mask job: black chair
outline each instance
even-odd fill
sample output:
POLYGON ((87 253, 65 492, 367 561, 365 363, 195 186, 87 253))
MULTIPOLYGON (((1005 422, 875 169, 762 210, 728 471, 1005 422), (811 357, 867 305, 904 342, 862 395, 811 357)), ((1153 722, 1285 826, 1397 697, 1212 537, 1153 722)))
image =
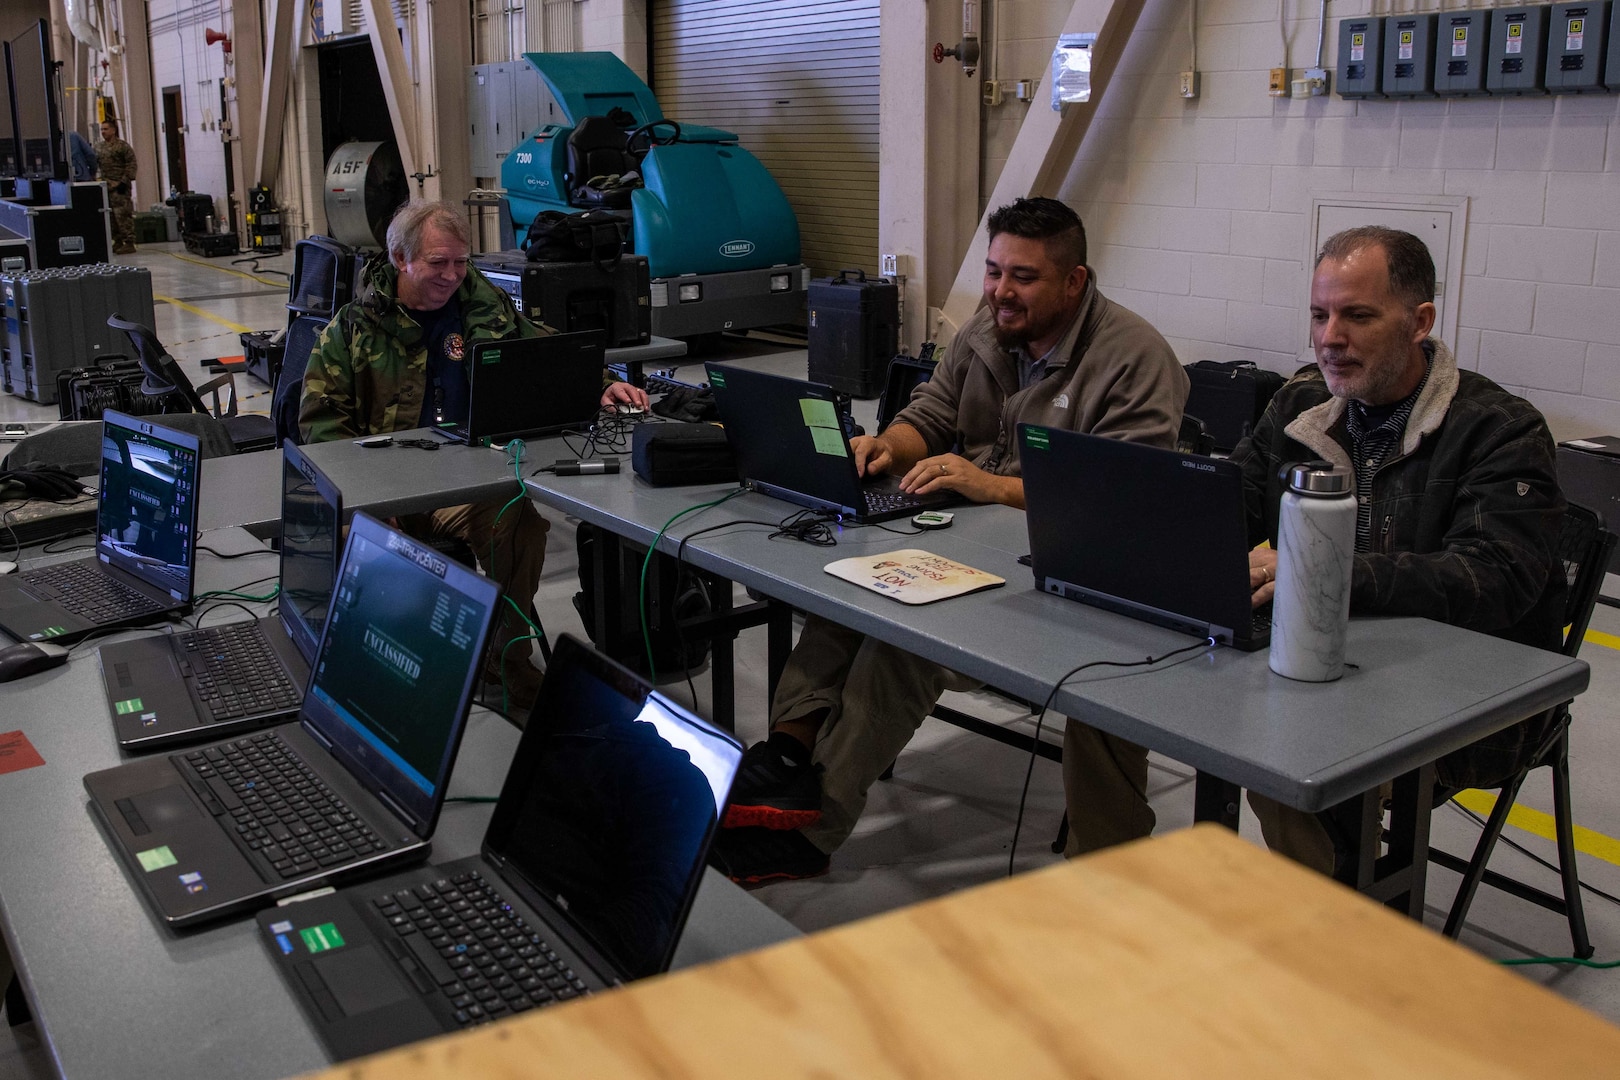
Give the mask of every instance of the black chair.
POLYGON ((273 448, 276 444, 273 422, 267 416, 238 414, 238 398, 232 373, 226 372, 196 388, 163 346, 151 328, 125 319, 115 313, 107 318, 107 325, 126 334, 135 348, 144 374, 140 393, 152 397, 174 394, 190 406, 191 411, 213 416, 221 421, 237 453, 273 448), (205 404, 201 393, 211 393, 212 408, 205 404), (229 389, 229 400, 221 402, 221 390, 229 389))
POLYGON ((1184 414, 1178 434, 1177 449, 1184 453, 1206 456, 1212 455, 1215 449, 1214 440, 1203 421, 1190 414, 1184 414))
POLYGON ((565 179, 571 204, 583 208, 627 209, 631 205, 631 190, 639 184, 639 161, 626 150, 626 132, 608 116, 590 116, 582 119, 570 135, 566 146, 567 164, 565 179))
POLYGON ((282 365, 273 394, 271 414, 277 447, 289 442, 299 445, 302 441, 298 426, 298 418, 308 361, 324 329, 331 320, 326 315, 298 315, 290 323, 285 336, 282 365))
MULTIPOLYGON (((1521 770, 1500 786, 1497 800, 1469 861, 1431 847, 1430 861, 1464 874, 1443 928, 1444 936, 1457 937, 1481 882, 1567 917, 1575 957, 1586 959, 1594 952, 1587 933, 1575 855, 1570 790, 1569 756, 1570 702, 1557 706, 1541 744, 1521 770), (1487 863, 1529 771, 1545 766, 1552 770, 1555 830, 1563 896, 1559 897, 1488 869, 1487 863)), ((1601 516, 1585 507, 1569 504, 1560 533, 1559 552, 1569 583, 1565 612, 1566 634, 1561 652, 1570 658, 1578 655, 1617 537, 1605 527, 1601 516)))
POLYGON ((934 347, 932 342, 924 344, 919 357, 900 355, 893 357, 888 365, 884 388, 878 399, 876 429, 880 435, 908 403, 915 388, 930 379, 938 363, 933 359, 934 347))

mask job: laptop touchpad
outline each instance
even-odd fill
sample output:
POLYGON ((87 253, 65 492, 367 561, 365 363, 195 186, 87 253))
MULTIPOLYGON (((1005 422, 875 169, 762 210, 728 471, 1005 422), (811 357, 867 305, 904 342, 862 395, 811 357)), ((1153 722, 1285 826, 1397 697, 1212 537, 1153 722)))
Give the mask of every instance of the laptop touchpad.
POLYGON ((145 823, 156 830, 191 821, 202 816, 202 812, 197 808, 185 788, 175 785, 134 796, 131 801, 145 823))
POLYGON ((312 963, 345 1015, 353 1016, 406 1000, 409 995, 399 979, 397 967, 370 946, 341 950, 332 954, 315 958, 312 963))

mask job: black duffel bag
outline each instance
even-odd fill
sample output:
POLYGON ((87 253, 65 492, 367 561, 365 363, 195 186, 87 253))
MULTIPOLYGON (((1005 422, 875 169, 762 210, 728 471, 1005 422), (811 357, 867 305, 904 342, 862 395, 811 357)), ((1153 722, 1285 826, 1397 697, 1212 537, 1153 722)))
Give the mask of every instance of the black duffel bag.
POLYGON ((591 262, 605 273, 614 270, 620 262, 629 228, 629 221, 624 215, 608 210, 596 209, 572 213, 548 210, 538 213, 527 232, 523 248, 530 262, 591 262))

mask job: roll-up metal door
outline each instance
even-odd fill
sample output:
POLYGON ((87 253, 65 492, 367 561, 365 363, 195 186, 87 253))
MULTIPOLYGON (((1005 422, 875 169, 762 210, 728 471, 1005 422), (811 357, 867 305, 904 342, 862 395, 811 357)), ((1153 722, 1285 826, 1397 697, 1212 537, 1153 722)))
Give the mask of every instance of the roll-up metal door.
POLYGON ((799 218, 803 261, 819 277, 847 267, 878 271, 879 1, 872 0, 655 0, 652 11, 652 86, 667 117, 733 131, 773 174, 799 218))

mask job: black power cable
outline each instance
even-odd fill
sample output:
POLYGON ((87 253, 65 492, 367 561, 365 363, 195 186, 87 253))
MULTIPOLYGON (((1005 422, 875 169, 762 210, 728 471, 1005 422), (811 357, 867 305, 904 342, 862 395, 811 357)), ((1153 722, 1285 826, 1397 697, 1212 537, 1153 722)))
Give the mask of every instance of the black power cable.
MULTIPOLYGON (((1150 666, 1179 655, 1202 649, 1213 648, 1218 644, 1212 637, 1158 656, 1130 662, 1100 660, 1083 663, 1071 669, 1058 679, 1047 696, 1038 713, 1034 741, 1039 741, 1045 714, 1049 709, 1057 693, 1065 683, 1086 670, 1097 667, 1129 668, 1150 666)), ((1017 847, 1034 764, 1038 754, 1038 748, 1032 744, 1022 788, 1008 863, 1008 877, 1013 875, 1017 847)))

